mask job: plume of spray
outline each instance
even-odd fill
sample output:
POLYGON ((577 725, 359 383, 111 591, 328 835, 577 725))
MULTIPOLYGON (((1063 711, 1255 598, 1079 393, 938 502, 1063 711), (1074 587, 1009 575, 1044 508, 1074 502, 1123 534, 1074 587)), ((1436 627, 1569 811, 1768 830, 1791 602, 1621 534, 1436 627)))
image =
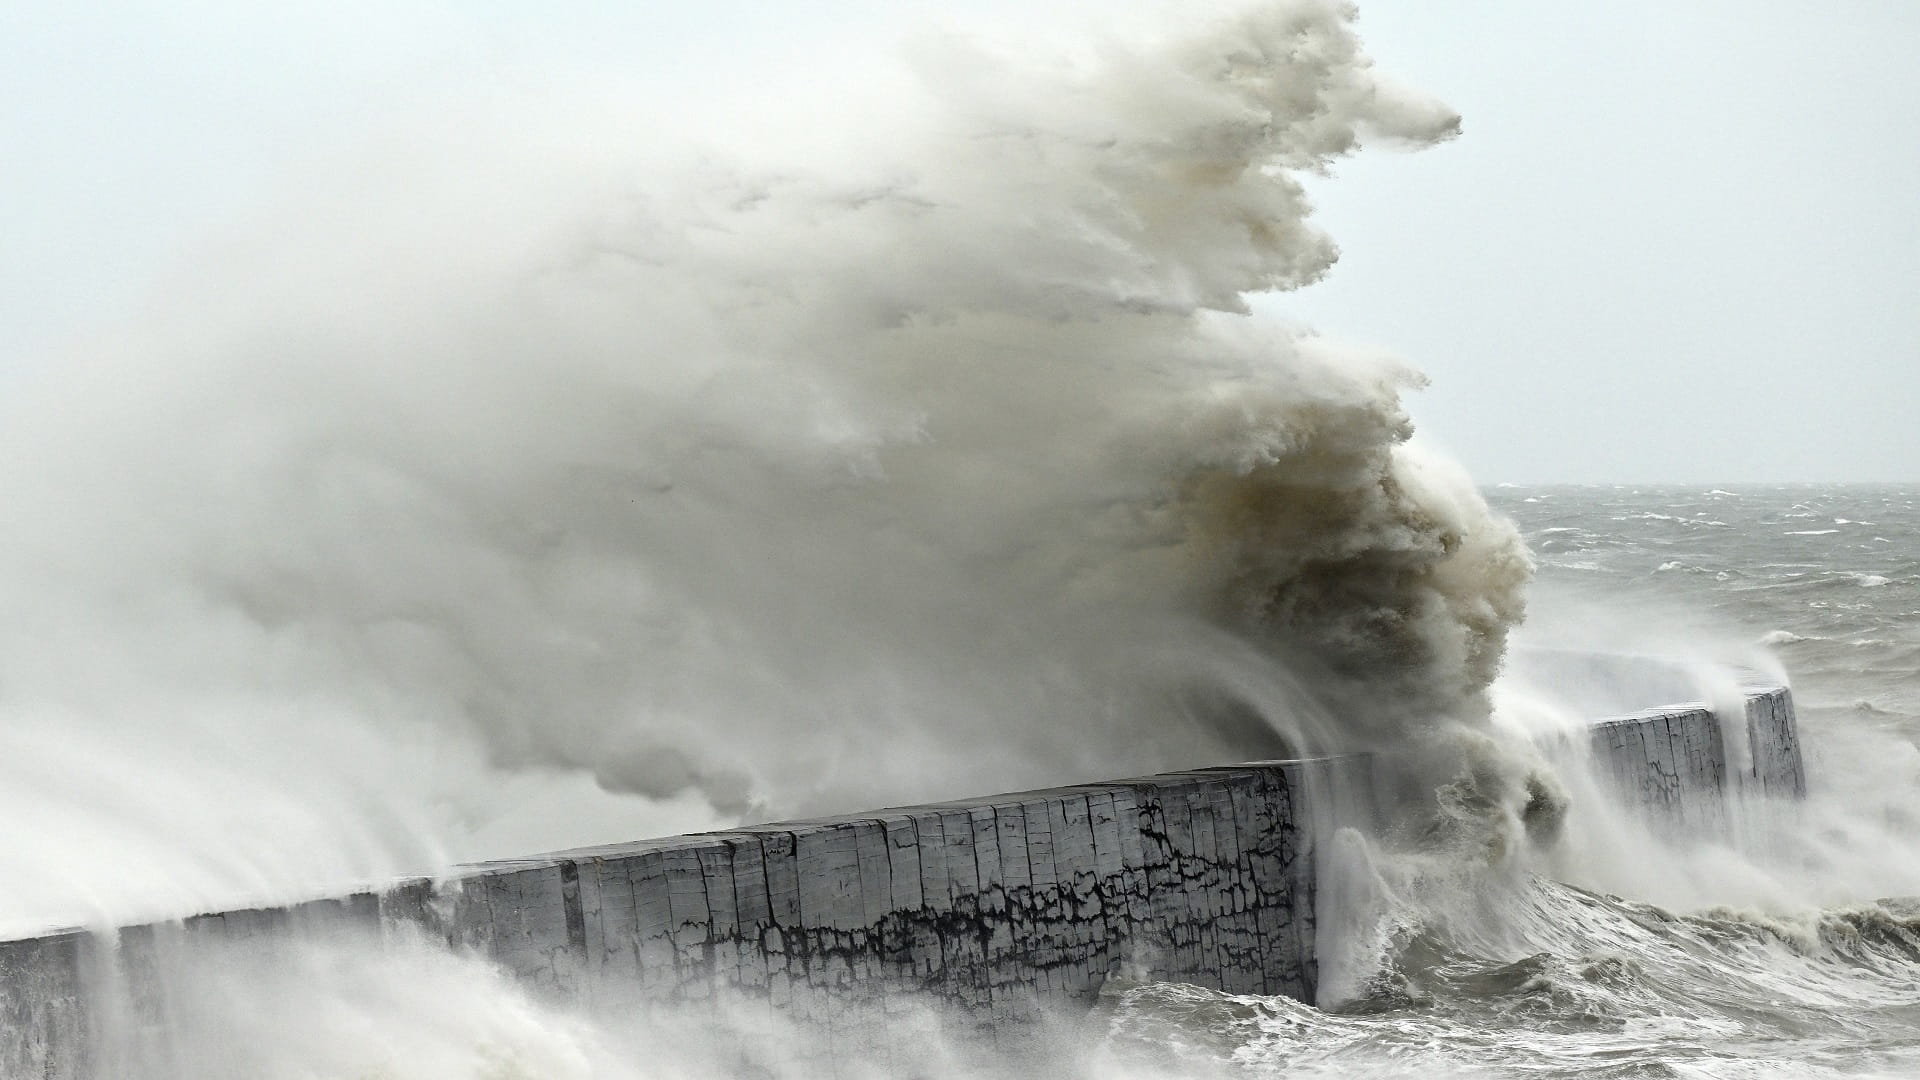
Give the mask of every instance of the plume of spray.
MULTIPOLYGON (((1647 927, 1706 925, 1747 938, 1762 955, 1757 967, 1768 988, 1795 985, 1803 992, 1832 975, 1822 967, 1840 961, 1845 974, 1817 995, 1875 992, 1843 959, 1879 925, 1907 926, 1910 897, 1920 890, 1912 827, 1920 812, 1914 793, 1920 754, 1906 736, 1800 706, 1807 786, 1804 798, 1768 792, 1752 781, 1744 697, 1754 685, 1785 685, 1789 675, 1765 646, 1720 613, 1654 596, 1624 608, 1614 590, 1590 591, 1562 583, 1533 591, 1534 619, 1519 637, 1493 693, 1495 709, 1486 737, 1496 756, 1551 764, 1503 774, 1553 786, 1552 845, 1526 845, 1514 859, 1460 859, 1460 845, 1391 845, 1343 829, 1322 855, 1320 901, 1337 922, 1320 928, 1321 1002, 1354 1008, 1395 1007, 1418 996, 1436 958, 1461 953, 1492 957, 1657 956, 1600 913, 1617 904, 1647 927), (1644 792, 1621 789, 1591 736, 1594 719, 1662 708, 1704 707, 1716 713, 1722 729, 1727 782, 1710 816, 1683 823, 1649 806, 1644 792)), ((1717 950, 1702 984, 1729 985, 1741 977, 1717 950)), ((1899 936, 1900 971, 1911 955, 1910 936, 1899 936)), ((1472 785, 1446 785, 1444 798, 1472 785)))
MULTIPOLYGON (((1484 729, 1488 694, 1531 567, 1517 536, 1452 465, 1414 447, 1401 395, 1422 381, 1408 366, 1249 317, 1244 296, 1314 282, 1336 259, 1297 182, 1368 141, 1423 146, 1457 133, 1454 113, 1375 77, 1342 4, 1289 0, 1256 6, 1167 45, 1109 44, 1081 60, 1031 66, 947 40, 919 49, 916 85, 864 124, 840 119, 834 153, 668 141, 657 129, 513 116, 505 131, 455 118, 329 183, 167 302, 166 309, 45 379, 0 428, 9 512, 0 528, 0 702, 8 770, 63 779, 27 789, 48 841, 0 860, 7 879, 53 881, 35 904, 203 903, 194 887, 286 892, 474 851, 455 835, 503 789, 585 775, 671 829, 1277 754, 1425 743, 1454 725, 1484 729)), ((549 813, 551 845, 620 837, 586 834, 578 791, 549 813)))
POLYGON ((1574 793, 1564 843, 1541 862, 1540 870, 1562 881, 1685 910, 1718 907, 1804 918, 1813 911, 1920 893, 1920 861, 1898 853, 1915 851, 1912 823, 1920 816, 1913 780, 1920 772, 1920 752, 1904 735, 1810 710, 1805 686, 1795 688, 1807 785, 1805 798, 1780 800, 1737 788, 1728 793, 1726 833, 1691 834, 1665 826, 1601 779, 1589 753, 1588 728, 1594 718, 1690 702, 1704 703, 1719 716, 1730 776, 1751 770, 1741 679, 1787 686, 1790 674, 1767 644, 1722 615, 1673 600, 1642 599, 1630 609, 1562 584, 1532 590, 1536 612, 1493 695, 1497 704, 1494 729, 1507 744, 1533 744, 1562 764, 1556 773, 1574 793), (1573 677, 1542 657, 1604 657, 1615 677, 1573 677))

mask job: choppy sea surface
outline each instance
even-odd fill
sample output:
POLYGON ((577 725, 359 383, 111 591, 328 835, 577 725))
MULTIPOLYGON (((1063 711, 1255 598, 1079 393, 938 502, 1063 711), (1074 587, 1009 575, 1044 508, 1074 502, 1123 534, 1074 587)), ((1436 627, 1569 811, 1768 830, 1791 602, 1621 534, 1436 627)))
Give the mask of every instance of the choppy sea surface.
POLYGON ((1621 610, 1687 611, 1714 619, 1720 632, 1746 635, 1770 648, 1791 675, 1801 719, 1817 728, 1845 713, 1872 725, 1914 733, 1920 721, 1920 488, 1901 486, 1786 486, 1734 488, 1622 487, 1500 488, 1489 493, 1491 503, 1520 523, 1539 566, 1537 588, 1549 594, 1575 594, 1621 610))
POLYGON ((1920 787, 1920 686, 1920 488, 1498 488, 1492 499, 1524 529, 1539 565, 1526 644, 1648 650, 1785 668, 1799 701, 1810 791, 1769 851, 1751 854, 1701 837, 1653 835, 1616 807, 1574 804, 1563 839, 1526 857, 1485 857, 1484 849, 1382 839, 1371 846, 1361 932, 1340 952, 1342 996, 1319 1006, 1169 983, 1107 984, 1098 1007, 1011 1068, 998 1050, 915 1042, 867 1060, 821 1057, 801 1033, 767 1034, 765 1014, 717 1034, 706 1026, 630 1030, 631 1016, 548 1009, 479 958, 400 943, 320 942, 286 957, 180 971, 163 1027, 131 1012, 119 1018, 130 1038, 103 1077, 476 1078, 483 1080, 766 1080, 1047 1077, 1068 1080, 1238 1080, 1255 1077, 1425 1078, 1920 1078, 1920 901, 1920 787), (1687 878, 1689 902, 1674 902, 1668 878, 1687 878), (1593 839, 1611 829, 1631 842, 1608 849, 1593 839))
MULTIPOLYGON (((1860 894, 1856 901, 1821 906, 1774 898, 1761 904, 1731 880, 1723 903, 1664 909, 1634 897, 1567 885, 1544 874, 1482 875, 1447 902, 1407 898, 1369 993, 1330 1009, 1161 983, 1109 993, 1100 1018, 1114 1047, 1158 1075, 1402 1077, 1920 1077, 1920 905, 1875 894, 1876 880, 1845 881, 1853 866, 1912 864, 1920 822, 1901 817, 1908 792, 1866 790, 1866 784, 1920 790, 1920 778, 1903 758, 1920 728, 1920 488, 1884 486, 1501 487, 1489 499, 1521 525, 1539 564, 1534 617, 1546 634, 1630 646, 1623 627, 1645 626, 1650 649, 1715 639, 1779 661, 1795 687, 1814 798, 1842 807, 1857 801, 1881 831, 1859 858, 1809 858, 1783 872, 1825 895, 1860 894)), ((1862 843, 1838 824, 1812 843, 1862 843)))

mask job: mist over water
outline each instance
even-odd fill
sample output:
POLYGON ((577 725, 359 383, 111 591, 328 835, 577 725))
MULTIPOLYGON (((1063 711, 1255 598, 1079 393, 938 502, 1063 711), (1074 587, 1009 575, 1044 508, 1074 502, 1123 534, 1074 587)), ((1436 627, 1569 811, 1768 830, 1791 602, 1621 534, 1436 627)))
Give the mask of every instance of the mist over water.
MULTIPOLYGON (((1490 503, 1516 520, 1540 564, 1511 675, 1496 687, 1496 728, 1505 740, 1531 742, 1550 758, 1570 804, 1558 842, 1502 860, 1461 860, 1459 850, 1362 843, 1344 868, 1346 894, 1371 904, 1348 939, 1341 999, 1312 1007, 1164 985, 1136 990, 1123 1007, 1148 1042, 1172 1028, 1236 1075, 1747 1077, 1905 1077, 1920 1074, 1920 925, 1912 897, 1919 893, 1920 762, 1907 657, 1920 624, 1911 554, 1920 543, 1915 493, 1902 487, 1732 485, 1726 487, 1502 487, 1490 503), (1727 835, 1709 835, 1648 820, 1588 776, 1574 733, 1595 715, 1528 682, 1528 650, 1542 648, 1640 652, 1793 676, 1809 782, 1805 802, 1735 801, 1727 835)), ((1715 701, 1711 676, 1686 697, 1715 701)))
MULTIPOLYGON (((1324 1006, 1120 983, 1030 1067, 1065 1076, 1420 1075, 1783 1075, 1794 1060, 1844 1075, 1900 1074, 1920 1048, 1919 931, 1875 896, 1920 891, 1910 878, 1912 745, 1851 715, 1912 706, 1899 677, 1872 684, 1861 708, 1830 706, 1888 669, 1884 652, 1822 665, 1806 738, 1816 774, 1876 764, 1867 814, 1826 788, 1768 853, 1656 834, 1593 785, 1567 736, 1590 716, 1500 673, 1534 567, 1520 533, 1454 465, 1410 441, 1411 366, 1248 314, 1246 295, 1310 285, 1336 261, 1297 181, 1365 148, 1420 149, 1458 134, 1457 115, 1376 75, 1341 4, 1285 0, 1047 54, 934 36, 913 46, 909 76, 789 131, 782 116, 651 123, 605 103, 558 100, 437 113, 315 176, 214 265, 169 286, 157 314, 98 341, 7 405, 1 432, 0 809, 15 826, 0 856, 0 925, 123 922, 309 895, 471 858, 1241 759, 1378 747, 1409 761, 1395 830, 1340 838, 1353 917, 1324 1006)), ((131 1005, 113 1044, 120 1076, 817 1076, 805 1034, 745 1019, 726 1035, 554 1006, 477 959, 424 945, 328 936, 178 959, 159 1001, 131 1005)), ((1825 551, 1781 577, 1765 544, 1705 556, 1641 523, 1742 534, 1794 508, 1672 514, 1642 494, 1498 493, 1546 564, 1531 642, 1776 666, 1761 636, 1792 666, 1828 638, 1794 603, 1761 617, 1748 600, 1898 595, 1913 503, 1879 554, 1825 551), (1665 638, 1647 613, 1678 579, 1718 617, 1665 638)), ((902 1039, 891 1062, 840 1063, 840 1074, 1002 1075, 967 1047, 902 1039)), ((1893 607, 1873 632, 1909 652, 1915 613, 1893 607)))

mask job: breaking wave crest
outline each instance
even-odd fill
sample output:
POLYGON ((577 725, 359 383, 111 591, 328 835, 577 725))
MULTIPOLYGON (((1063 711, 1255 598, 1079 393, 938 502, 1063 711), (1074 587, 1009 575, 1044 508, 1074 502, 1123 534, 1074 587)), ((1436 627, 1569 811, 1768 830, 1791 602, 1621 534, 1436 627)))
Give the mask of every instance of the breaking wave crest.
POLYGON ((1534 877, 1503 883, 1479 881, 1468 904, 1406 908, 1363 993, 1328 1011, 1285 999, 1231 995, 1178 984, 1113 987, 1102 1002, 1113 1052, 1212 1064, 1223 1075, 1419 1077, 1864 1077, 1909 1075, 1920 1062, 1920 996, 1911 973, 1920 956, 1920 923, 1909 906, 1890 901, 1783 918, 1723 910, 1687 915, 1534 877))
POLYGON ((532 790, 510 812, 569 816, 515 833, 514 844, 579 842, 577 821, 609 815, 591 792, 545 797, 538 785, 580 775, 656 809, 656 830, 1264 755, 1419 740, 1443 722, 1478 723, 1531 567, 1515 532, 1451 465, 1413 448, 1402 400, 1418 373, 1246 315, 1246 294, 1311 283, 1335 261, 1297 180, 1370 141, 1424 146, 1459 130, 1453 112, 1377 79, 1340 4, 1303 0, 1257 6, 1169 44, 1112 46, 1074 63, 1028 64, 952 42, 920 50, 915 85, 831 154, 614 126, 565 139, 582 121, 465 125, 323 180, 224 269, 174 289, 165 310, 47 378, 0 430, 10 510, 0 531, 5 767, 31 777, 58 755, 62 789, 29 786, 52 839, 0 862, 7 877, 45 882, 49 852, 92 852, 20 904, 198 903, 212 880, 259 891, 402 869, 476 848, 500 790, 532 790), (139 781, 153 753, 166 760, 167 784, 139 781))
MULTIPOLYGON (((1388 838, 1330 840, 1318 948, 1324 1008, 1166 984, 1109 986, 1091 1024, 1062 1031, 1028 1072, 1069 1077, 1290 1075, 1853 1076, 1920 1071, 1920 920, 1893 902, 1793 916, 1666 910, 1540 875, 1718 889, 1780 872, 1723 847, 1668 842, 1547 761, 1553 743, 1489 697, 1533 567, 1517 534, 1455 467, 1416 446, 1402 397, 1422 382, 1409 366, 1250 316, 1247 295, 1312 283, 1335 262, 1299 181, 1370 142, 1422 147, 1454 135, 1458 117, 1375 76, 1341 3, 1283 0, 1147 45, 1115 41, 1075 60, 1038 63, 951 40, 923 46, 897 99, 837 115, 838 143, 675 131, 573 101, 504 123, 465 117, 321 178, 225 267, 177 286, 162 312, 78 357, 13 404, 0 438, 9 510, 0 523, 0 807, 19 828, 0 856, 8 929, 81 916, 102 925, 298 895, 454 861, 794 814, 1296 752, 1395 747, 1421 771, 1388 838)), ((139 991, 109 962, 103 1054, 122 1076, 1003 1076, 968 1048, 898 1035, 884 1058, 819 1067, 820 1040, 763 1010, 714 1029, 555 1007, 482 960, 395 932, 378 942, 343 934, 182 950, 139 991)), ((1873 744, 1849 758, 1879 797, 1810 798, 1786 873, 1905 886, 1912 758, 1873 744)), ((1628 555, 1666 582, 1739 576, 1611 538, 1592 515, 1544 529, 1541 548, 1598 577, 1628 555)), ((1754 590, 1901 597, 1910 569, 1825 574, 1754 590)), ((1647 511, 1609 520, 1721 542, 1743 528, 1647 511)), ((1834 640, 1778 630, 1768 644, 1825 656, 1834 640)))

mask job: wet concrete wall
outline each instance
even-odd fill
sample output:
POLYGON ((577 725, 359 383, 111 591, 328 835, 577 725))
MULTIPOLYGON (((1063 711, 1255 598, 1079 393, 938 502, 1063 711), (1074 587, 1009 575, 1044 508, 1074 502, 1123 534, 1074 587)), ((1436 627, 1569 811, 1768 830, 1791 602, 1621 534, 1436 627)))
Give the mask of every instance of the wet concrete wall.
POLYGON ((1686 703, 1601 721, 1592 728, 1593 759, 1600 774, 1626 794, 1628 804, 1641 807, 1664 824, 1694 830, 1704 837, 1726 836, 1733 815, 1742 803, 1804 797, 1806 784, 1791 693, 1784 687, 1759 684, 1743 687, 1743 715, 1722 717, 1703 703, 1686 703))
MULTIPOLYGON (((1023 1026, 1049 1008, 1084 1006, 1111 977, 1187 981, 1223 990, 1313 999, 1318 985, 1316 855, 1338 824, 1367 825, 1374 763, 1365 754, 1301 761, 1255 763, 609 846, 471 866, 439 884, 421 880, 287 908, 225 912, 104 936, 70 933, 0 944, 0 1078, 114 1076, 102 1046, 167 1023, 158 980, 146 974, 199 942, 229 943, 294 934, 306 927, 415 932, 484 954, 536 991, 615 1011, 721 1000, 833 1026, 854 1015, 881 1016, 898 1001, 930 1002, 963 1025, 1000 1033, 1023 1026)), ((1782 687, 1748 686, 1743 715, 1723 722, 1704 705, 1682 705, 1604 720, 1591 733, 1597 766, 1638 804, 1682 828, 1726 829, 1732 793, 1798 797, 1805 787, 1790 694, 1782 687)))
POLYGON ((124 1044, 128 1019, 165 1013, 141 974, 164 950, 190 950, 194 941, 238 942, 316 927, 412 928, 486 955, 532 988, 608 1010, 725 1000, 733 1011, 759 1003, 804 1023, 883 1013, 890 1000, 911 1000, 980 1030, 1004 1031, 1036 1021, 1045 1010, 1089 1002, 1111 976, 1189 981, 1233 991, 1313 999, 1316 981, 1315 851, 1338 823, 1363 824, 1370 798, 1371 759, 1356 756, 1256 763, 595 848, 468 867, 450 882, 419 881, 300 906, 201 915, 176 926, 128 928, 113 939, 70 933, 0 946, 0 1076, 97 1076, 106 996, 124 1044))

